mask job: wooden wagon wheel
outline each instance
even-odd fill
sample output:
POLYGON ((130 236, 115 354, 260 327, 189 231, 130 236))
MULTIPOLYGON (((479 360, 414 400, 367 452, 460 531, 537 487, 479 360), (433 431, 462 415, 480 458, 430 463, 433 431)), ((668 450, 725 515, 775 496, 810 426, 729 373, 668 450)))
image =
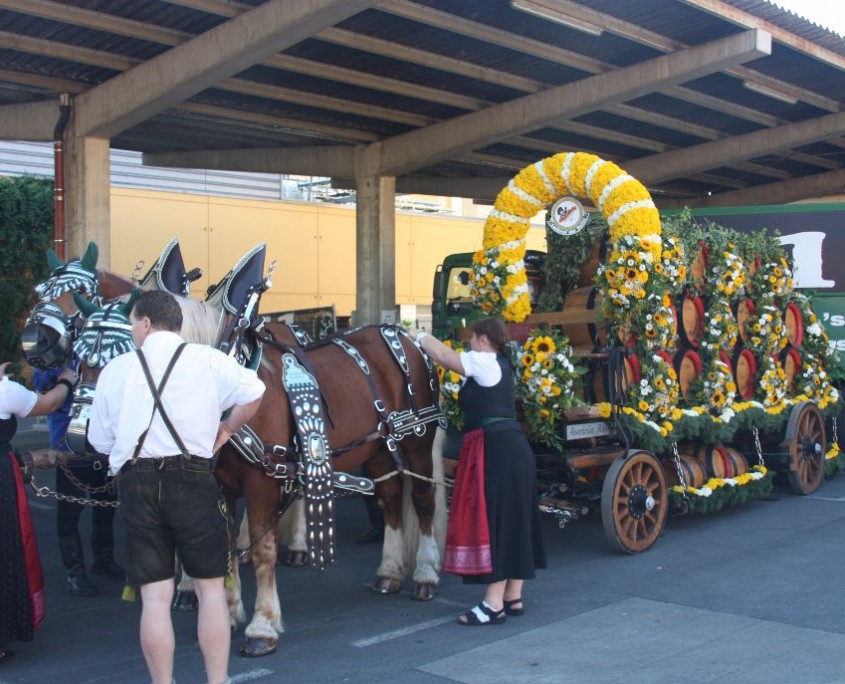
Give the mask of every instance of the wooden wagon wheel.
POLYGON ((821 484, 824 476, 824 463, 827 445, 824 419, 817 405, 811 402, 801 402, 792 408, 787 426, 784 440, 780 446, 791 455, 788 475, 789 483, 795 493, 805 495, 815 492, 821 484))
POLYGON ((668 492, 663 468, 658 459, 648 452, 639 450, 629 450, 628 454, 615 460, 609 468, 603 484, 601 504, 601 515, 605 534, 609 542, 622 552, 633 553, 645 551, 654 544, 664 528, 668 509, 668 492))

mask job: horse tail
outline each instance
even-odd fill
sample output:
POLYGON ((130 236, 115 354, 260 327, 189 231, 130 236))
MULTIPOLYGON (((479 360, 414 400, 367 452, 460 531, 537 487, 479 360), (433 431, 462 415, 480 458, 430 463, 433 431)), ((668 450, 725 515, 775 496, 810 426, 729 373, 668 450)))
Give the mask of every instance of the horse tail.
MULTIPOLYGON (((437 570, 441 570, 440 561, 442 559, 445 543, 447 514, 446 503, 446 494, 444 480, 443 447, 445 440, 445 430, 437 426, 432 447, 432 478, 435 482, 435 506, 433 524, 433 534, 438 550, 438 563, 437 570)), ((412 484, 411 476, 403 474, 402 527, 404 543, 403 555, 404 567, 412 572, 416 565, 416 556, 420 541, 420 530, 419 521, 413 503, 411 494, 412 484)))

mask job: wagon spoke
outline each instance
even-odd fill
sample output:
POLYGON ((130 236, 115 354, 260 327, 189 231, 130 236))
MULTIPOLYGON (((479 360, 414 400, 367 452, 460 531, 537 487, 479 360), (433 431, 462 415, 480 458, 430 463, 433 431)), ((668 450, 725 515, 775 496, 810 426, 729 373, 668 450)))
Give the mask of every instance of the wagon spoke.
POLYGON ((629 553, 645 551, 656 541, 665 525, 667 496, 662 466, 653 455, 644 451, 632 451, 627 457, 616 460, 608 470, 602 493, 602 521, 606 536, 619 550, 629 553))

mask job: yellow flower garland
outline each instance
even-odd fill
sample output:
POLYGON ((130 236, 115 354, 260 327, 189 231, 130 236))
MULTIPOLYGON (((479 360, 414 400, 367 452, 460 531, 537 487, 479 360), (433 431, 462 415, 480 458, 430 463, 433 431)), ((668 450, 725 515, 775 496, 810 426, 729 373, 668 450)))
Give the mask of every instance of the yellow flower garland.
POLYGON ((525 238, 532 217, 556 199, 570 195, 591 201, 602 213, 609 226, 612 244, 630 235, 639 238, 641 247, 651 255, 652 261, 646 264, 646 273, 650 275, 652 264, 660 259, 662 246, 660 217, 647 189, 615 164, 588 153, 570 152, 553 155, 522 169, 499 194, 484 227, 483 249, 474 256, 474 275, 478 302, 486 312, 500 312, 505 320, 518 322, 524 320, 531 311, 524 264, 525 238), (506 269, 509 275, 497 291, 492 291, 485 277, 490 262, 506 269))

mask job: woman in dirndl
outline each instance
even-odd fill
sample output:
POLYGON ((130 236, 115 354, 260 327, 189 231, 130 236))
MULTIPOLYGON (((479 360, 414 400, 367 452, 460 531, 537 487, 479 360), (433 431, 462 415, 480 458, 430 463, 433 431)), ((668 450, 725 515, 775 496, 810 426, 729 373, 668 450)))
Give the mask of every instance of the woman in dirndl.
POLYGON ((514 370, 507 355, 505 325, 497 318, 485 318, 474 322, 469 352, 457 352, 429 334, 412 328, 408 334, 435 362, 467 378, 459 393, 459 403, 464 414, 465 423, 448 524, 443 570, 463 576, 464 583, 486 585, 484 598, 479 604, 460 616, 457 622, 469 626, 502 624, 508 616, 524 615, 523 582, 535 577, 535 569, 546 568, 546 558, 536 497, 536 466, 533 452, 516 419, 514 390, 515 384, 514 370))
POLYGON ((63 371, 55 387, 43 394, 38 394, 11 380, 6 373, 7 362, 0 365, 0 664, 7 662, 15 652, 4 649, 10 641, 29 641, 33 639, 34 632, 45 616, 44 581, 31 517, 19 463, 11 445, 17 426, 16 417, 45 415, 56 410, 62 405, 77 382, 77 376, 71 371, 63 371))

